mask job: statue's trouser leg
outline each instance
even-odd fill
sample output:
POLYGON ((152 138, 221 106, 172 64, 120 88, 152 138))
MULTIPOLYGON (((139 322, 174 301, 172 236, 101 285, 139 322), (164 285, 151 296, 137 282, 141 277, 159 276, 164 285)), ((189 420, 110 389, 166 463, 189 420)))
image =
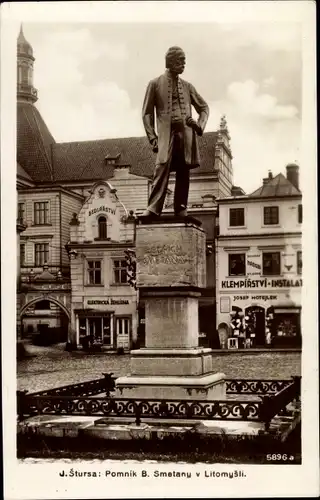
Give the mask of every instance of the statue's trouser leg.
POLYGON ((157 164, 155 168, 152 186, 151 187, 151 191, 149 199, 148 208, 149 211, 154 213, 160 215, 162 210, 166 195, 170 172, 170 164, 168 161, 167 163, 157 164))
POLYGON ((148 210, 158 215, 160 215, 162 211, 167 191, 167 189, 170 173, 170 169, 173 152, 174 148, 175 137, 175 133, 172 129, 169 143, 168 154, 168 161, 165 163, 157 164, 155 168, 148 205, 148 210))
POLYGON ((175 149, 172 162, 174 162, 174 170, 176 170, 176 176, 174 198, 174 208, 175 214, 187 209, 190 179, 190 171, 188 167, 185 163, 184 157, 183 136, 181 132, 182 137, 177 137, 177 140, 174 142, 179 142, 179 147, 175 149))

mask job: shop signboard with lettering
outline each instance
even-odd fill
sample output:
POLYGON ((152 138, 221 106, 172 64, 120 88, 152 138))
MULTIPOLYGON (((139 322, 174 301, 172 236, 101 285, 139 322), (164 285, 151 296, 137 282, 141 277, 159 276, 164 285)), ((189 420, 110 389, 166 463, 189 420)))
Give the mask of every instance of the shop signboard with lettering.
POLYGON ((250 255, 247 255, 246 266, 246 270, 248 275, 250 276, 257 275, 261 275, 261 268, 262 270, 261 261, 261 254, 254 254, 250 255))
POLYGON ((221 282, 221 289, 248 289, 255 288, 259 289, 281 288, 289 288, 302 287, 302 279, 286 279, 282 278, 278 279, 274 278, 271 279, 267 278, 261 279, 255 279, 223 280, 221 282))
POLYGON ((107 298, 99 299, 87 299, 87 306, 96 306, 115 305, 129 305, 130 303, 129 299, 125 298, 119 298, 105 297, 107 298))

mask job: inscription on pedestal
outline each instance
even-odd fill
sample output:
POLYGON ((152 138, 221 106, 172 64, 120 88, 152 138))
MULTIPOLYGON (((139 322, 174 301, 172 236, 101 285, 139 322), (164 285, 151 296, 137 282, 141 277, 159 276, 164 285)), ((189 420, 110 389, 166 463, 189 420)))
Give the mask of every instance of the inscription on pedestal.
POLYGON ((193 226, 163 224, 159 225, 137 226, 137 242, 136 246, 137 266, 137 283, 138 287, 190 286, 199 287, 205 287, 205 237, 204 233, 200 228, 193 226))

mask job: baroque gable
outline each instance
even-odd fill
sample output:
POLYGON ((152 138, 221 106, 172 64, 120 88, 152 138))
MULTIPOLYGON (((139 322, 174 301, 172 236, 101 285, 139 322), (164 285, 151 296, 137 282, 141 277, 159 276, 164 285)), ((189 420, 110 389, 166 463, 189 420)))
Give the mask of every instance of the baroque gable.
POLYGON ((71 225, 71 241, 79 243, 86 243, 103 241, 120 242, 121 238, 122 220, 126 218, 126 211, 124 206, 119 199, 114 188, 107 182, 98 182, 93 187, 88 197, 85 201, 77 217, 77 224, 71 225))

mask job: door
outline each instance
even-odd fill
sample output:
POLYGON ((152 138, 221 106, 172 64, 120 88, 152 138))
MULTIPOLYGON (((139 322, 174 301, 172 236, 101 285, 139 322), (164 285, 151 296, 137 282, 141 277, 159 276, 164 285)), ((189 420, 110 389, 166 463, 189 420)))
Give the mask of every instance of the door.
POLYGON ((131 318, 129 317, 117 317, 116 320, 116 332, 117 346, 118 348, 129 349, 130 345, 130 338, 131 322, 131 318))
POLYGON ((89 326, 89 334, 93 341, 94 340, 102 339, 102 327, 101 322, 102 318, 100 317, 89 318, 89 322, 88 320, 89 326))
POLYGON ((110 314, 109 316, 105 316, 102 318, 103 328, 103 344, 109 347, 111 347, 113 343, 111 323, 111 319, 110 314))
POLYGON ((245 315, 250 317, 250 320, 252 325, 252 329, 255 334, 255 339, 254 341, 256 346, 265 346, 265 311, 263 307, 257 306, 251 306, 245 310, 245 315))

